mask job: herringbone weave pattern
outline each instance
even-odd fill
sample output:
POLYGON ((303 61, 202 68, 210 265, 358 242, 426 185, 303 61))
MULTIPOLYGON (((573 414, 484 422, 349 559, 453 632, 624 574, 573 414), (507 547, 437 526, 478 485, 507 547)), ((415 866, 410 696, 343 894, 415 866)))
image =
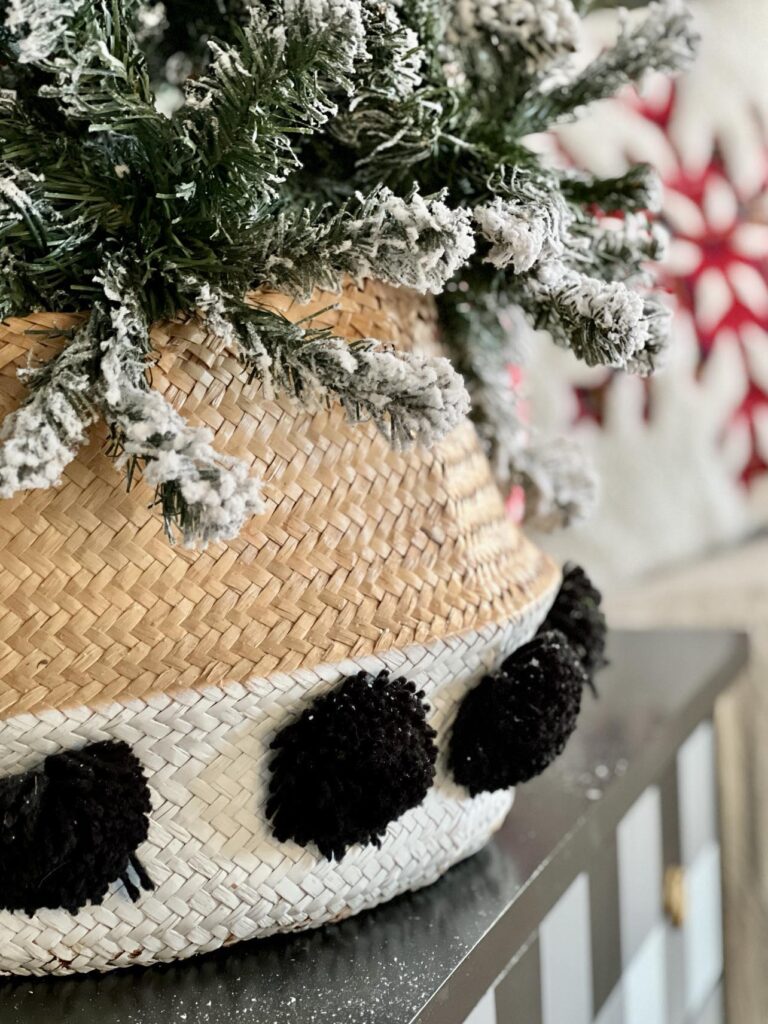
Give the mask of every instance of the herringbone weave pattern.
MULTIPOLYGON (((269 511, 250 522, 238 541, 196 553, 167 545, 145 485, 127 493, 104 451, 104 430, 95 429, 90 446, 71 464, 59 489, 34 492, 0 504, 0 776, 32 767, 48 754, 108 737, 128 741, 145 768, 153 800, 149 838, 137 852, 157 887, 133 904, 117 883, 102 905, 71 913, 49 908, 34 915, 0 912, 0 972, 63 973, 177 959, 246 938, 333 921, 434 880, 452 864, 481 847, 511 806, 510 792, 470 797, 447 776, 445 760, 450 724, 469 686, 529 637, 544 615, 558 580, 557 569, 508 522, 475 433, 465 424, 432 450, 395 454, 372 427, 351 427, 337 408, 310 414, 247 385, 234 353, 206 336, 198 321, 157 325, 152 383, 194 423, 209 424, 221 449, 246 459, 264 479, 269 511), (405 675, 426 690, 441 751, 435 783, 422 804, 391 824, 381 847, 352 847, 340 862, 327 862, 313 850, 275 841, 264 817, 270 742, 292 716, 349 673, 386 668, 405 675)), ((311 315, 349 339, 372 336, 431 352, 438 351, 434 303, 409 293, 371 284, 297 308, 282 296, 260 296, 297 320, 311 315)), ((15 376, 20 365, 56 350, 62 339, 29 331, 70 328, 77 318, 46 313, 0 327, 0 415, 16 407, 24 394, 15 376)))
MULTIPOLYGON (((246 459, 266 481, 267 513, 252 520, 238 540, 197 553, 168 545, 148 488, 140 483, 129 493, 104 450, 105 428, 95 427, 90 445, 69 467, 59 489, 29 492, 0 505, 0 716, 131 698, 291 671, 451 635, 510 618, 552 587, 557 571, 507 520, 472 426, 465 424, 430 451, 393 452, 372 426, 349 426, 339 408, 309 414, 283 400, 268 400, 256 385, 249 385, 234 353, 206 336, 197 320, 155 326, 153 383, 193 423, 211 426, 219 449, 246 459)), ((341 295, 317 294, 309 305, 297 306, 280 295, 260 296, 297 320, 322 310, 316 320, 349 339, 372 336, 424 351, 436 351, 436 320, 433 300, 371 282, 362 291, 349 284, 341 295)), ((40 333, 73 326, 75 316, 38 314, 0 326, 0 416, 17 407, 24 395, 17 368, 54 352, 62 341, 40 333)))

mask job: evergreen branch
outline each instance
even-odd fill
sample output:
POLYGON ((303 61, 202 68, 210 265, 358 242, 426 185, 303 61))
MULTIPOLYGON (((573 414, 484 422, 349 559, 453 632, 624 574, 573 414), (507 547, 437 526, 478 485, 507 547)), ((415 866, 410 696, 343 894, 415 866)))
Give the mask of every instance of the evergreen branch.
POLYGON ((158 392, 145 388, 122 386, 118 403, 104 403, 104 415, 112 433, 113 445, 111 450, 119 465, 127 469, 129 487, 135 470, 139 468, 145 481, 155 488, 156 503, 161 509, 167 537, 173 542, 178 531, 185 546, 204 548, 208 543, 235 539, 250 517, 266 511, 259 485, 244 461, 217 452, 212 446, 212 434, 208 429, 191 427, 158 392))
POLYGON ((214 333, 236 348, 252 376, 312 407, 339 401, 352 421, 372 420, 394 444, 428 443, 448 431, 466 411, 467 393, 448 362, 392 352, 370 339, 354 345, 242 302, 248 290, 268 285, 299 297, 368 277, 427 292, 451 289, 441 303, 453 352, 476 400, 474 416, 500 477, 520 482, 549 506, 570 510, 575 483, 544 485, 532 467, 558 462, 529 454, 535 445, 503 386, 503 312, 513 303, 584 360, 648 373, 663 354, 666 319, 661 305, 626 288, 645 281, 644 264, 660 255, 660 238, 642 213, 659 199, 655 181, 645 168, 606 181, 553 169, 526 145, 525 138, 643 75, 646 66, 671 71, 688 60, 694 36, 680 0, 664 0, 579 76, 568 69, 587 0, 395 0, 180 0, 164 9, 129 0, 5 0, 0 17, 0 315, 25 314, 32 308, 91 311, 91 317, 56 360, 30 376, 30 400, 1 427, 0 484, 4 493, 58 479, 99 408, 111 426, 115 454, 155 484, 167 527, 189 542, 229 537, 262 503, 245 466, 215 452, 208 434, 192 429, 147 385, 148 327, 154 320, 200 310, 214 333), (157 108, 163 89, 173 93, 169 117, 157 108), (619 223, 603 221, 597 212, 630 215, 619 223), (463 335, 449 321, 460 305, 463 335))
POLYGON ((212 432, 206 428, 191 427, 162 396, 148 386, 143 351, 148 348, 148 326, 136 301, 126 300, 124 292, 122 304, 109 310, 109 327, 102 338, 101 377, 99 395, 103 414, 112 434, 111 453, 127 471, 129 487, 137 468, 149 485, 154 487, 169 540, 173 541, 177 530, 185 546, 204 547, 211 542, 231 540, 237 536, 248 518, 265 510, 259 483, 250 473, 248 465, 241 460, 221 454, 212 447, 212 432))
POLYGON ((549 71, 554 64, 569 59, 581 44, 581 24, 572 0, 458 0, 456 21, 461 32, 468 34, 481 32, 498 39, 512 48, 514 56, 522 55, 526 61, 528 76, 534 76, 549 71))
POLYGON ((262 250, 254 256, 254 272, 258 280, 306 300, 314 289, 337 290, 347 275, 359 281, 370 278, 424 292, 439 293, 475 249, 469 214, 466 209, 450 210, 444 201, 444 195, 425 200, 416 192, 405 198, 398 197, 385 186, 364 197, 360 194, 329 215, 326 207, 313 217, 309 211, 286 210, 273 220, 271 233, 265 234, 262 250))
MULTIPOLYGON (((71 7, 71 15, 60 24, 56 50, 50 52, 46 60, 35 58, 42 70, 48 73, 50 80, 39 87, 39 95, 45 99, 57 101, 61 111, 72 122, 87 122, 89 132, 136 133, 147 145, 158 144, 164 133, 163 116, 156 110, 145 58, 128 23, 129 13, 135 0, 72 0, 71 4, 57 0, 56 6, 71 7)), ((21 41, 22 48, 30 37, 25 35, 21 41)), ((20 5, 28 0, 16 0, 20 5)))
POLYGON ((570 118, 580 109, 592 103, 615 95, 623 85, 640 83, 650 69, 665 74, 674 74, 688 67, 693 59, 698 41, 690 13, 681 0, 657 0, 649 5, 646 17, 634 29, 626 15, 622 21, 620 36, 615 46, 603 52, 574 79, 548 92, 530 92, 520 106, 514 129, 520 134, 541 131, 555 123, 570 118))
POLYGON ((628 214, 622 219, 614 218, 600 222, 588 221, 576 225, 571 232, 575 243, 572 250, 573 262, 577 267, 580 261, 591 275, 608 282, 640 283, 651 286, 653 279, 647 269, 648 264, 662 260, 666 252, 668 233, 664 227, 649 220, 644 214, 628 214))
POLYGON ((12 39, 17 39, 17 59, 22 64, 34 63, 39 64, 45 63, 64 41, 70 22, 86 5, 87 0, 7 0, 5 7, 5 25, 12 39))
POLYGON ((431 38, 436 49, 443 37, 446 18, 442 5, 428 0, 403 5, 406 10, 399 10, 394 4, 363 0, 360 6, 366 41, 366 51, 354 69, 349 102, 340 102, 337 114, 329 123, 329 133, 336 142, 354 153, 356 176, 366 186, 413 181, 413 168, 436 155, 442 129, 453 103, 450 93, 439 80, 427 74, 427 67, 437 54, 426 43, 425 36, 431 38))
POLYGON ((266 309, 251 309, 240 313, 237 323, 243 361, 253 377, 261 381, 268 395, 279 390, 312 409, 339 401, 351 423, 371 421, 395 448, 406 448, 415 442, 428 446, 449 433, 468 412, 469 401, 461 379, 447 359, 385 349, 373 338, 350 343, 321 330, 305 329, 266 309))
POLYGON ((484 260, 500 270, 510 266, 516 275, 530 271, 540 260, 560 259, 570 243, 569 230, 575 216, 552 181, 523 169, 516 169, 508 177, 504 169, 498 169, 494 177, 494 190, 498 193, 490 203, 475 206, 474 216, 483 237, 491 246, 484 260))
POLYGON ((644 298, 643 311, 643 319, 647 334, 644 346, 630 358, 627 364, 628 370, 641 376, 649 376, 664 366, 669 347, 671 312, 661 301, 651 296, 644 298))
POLYGON ((523 489, 525 500, 525 521, 534 528, 548 532, 579 524, 589 517, 598 502, 598 481, 594 467, 579 444, 570 438, 560 437, 543 439, 534 433, 524 449, 520 451, 511 470, 513 477, 523 489))
POLYGON ((47 488, 58 483, 65 468, 75 457, 79 449, 86 441, 88 429, 97 417, 97 407, 93 400, 94 381, 98 364, 98 337, 92 323, 88 321, 81 327, 68 346, 41 368, 20 372, 29 390, 29 396, 20 408, 6 416, 0 429, 0 498, 9 498, 23 490, 47 488))
POLYGON ((621 176, 603 179, 572 171, 563 176, 561 183, 562 192, 570 202, 583 206, 595 206, 605 213, 627 212, 632 213, 659 213, 662 201, 662 185, 658 172, 647 164, 638 164, 621 176))
POLYGON ((629 289, 621 282, 602 281, 554 261, 521 282, 518 294, 521 306, 529 316, 535 328, 548 330, 556 344, 569 348, 589 366, 602 365, 621 369, 639 365, 641 354, 650 340, 650 329, 642 297, 629 289))
POLYGON ((316 4, 283 0, 284 20, 269 17, 264 8, 254 6, 235 46, 210 42, 213 58, 206 77, 186 82, 186 105, 182 111, 183 139, 188 154, 182 174, 201 181, 196 195, 206 198, 213 192, 222 201, 228 189, 235 189, 237 208, 268 198, 298 163, 289 135, 311 131, 324 124, 337 109, 330 91, 347 88, 356 57, 364 51, 364 34, 355 0, 317 0, 316 4))
POLYGON ((522 392, 512 384, 512 370, 527 362, 528 331, 517 311, 504 306, 498 295, 491 301, 473 292, 472 282, 465 292, 450 292, 440 304, 448 347, 468 386, 472 405, 471 416, 484 447, 500 490, 506 495, 516 486, 522 487, 525 497, 525 521, 537 528, 549 531, 578 523, 589 516, 596 502, 597 484, 594 469, 577 443, 564 439, 542 439, 526 420, 522 392))

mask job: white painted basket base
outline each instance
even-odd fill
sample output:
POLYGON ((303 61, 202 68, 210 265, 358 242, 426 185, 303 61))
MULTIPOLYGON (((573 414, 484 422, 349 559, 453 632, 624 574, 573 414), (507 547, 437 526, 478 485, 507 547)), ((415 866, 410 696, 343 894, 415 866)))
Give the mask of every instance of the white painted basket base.
POLYGON ((547 609, 540 603, 513 621, 430 644, 240 684, 214 687, 93 710, 85 707, 15 717, 0 724, 0 774, 7 775, 37 765, 46 755, 110 737, 128 742, 145 767, 153 802, 148 840, 136 851, 157 887, 132 903, 120 882, 114 885, 101 905, 87 906, 76 914, 46 909, 32 916, 0 911, 0 972, 20 974, 70 973, 174 960, 271 933, 313 927, 342 918, 434 881, 450 866, 480 849, 511 809, 511 791, 470 797, 452 782, 445 767, 448 737, 458 704, 482 674, 530 637, 547 609), (271 742, 276 732, 312 700, 361 668, 374 672, 384 668, 413 680, 426 694, 440 752, 435 783, 422 804, 390 825, 379 848, 355 846, 338 862, 327 861, 313 849, 276 841, 264 816, 271 742))

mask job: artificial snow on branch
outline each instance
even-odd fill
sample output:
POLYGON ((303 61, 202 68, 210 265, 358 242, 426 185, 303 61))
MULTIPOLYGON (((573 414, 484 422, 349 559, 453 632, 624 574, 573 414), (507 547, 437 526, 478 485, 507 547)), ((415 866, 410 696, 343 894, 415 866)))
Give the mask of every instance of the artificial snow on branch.
MULTIPOLYGON (((150 324, 165 318, 197 315, 241 357, 244 372, 312 409, 337 401, 352 422, 372 421, 395 446, 434 442, 467 414, 467 393, 458 372, 445 360, 395 352, 371 338, 354 345, 250 305, 260 288, 278 289, 298 299, 368 278, 438 296, 446 346, 475 399, 474 419, 502 475, 536 478, 514 454, 495 459, 507 442, 493 432, 521 435, 513 399, 504 417, 505 310, 516 308, 585 360, 647 374, 664 354, 666 316, 648 289, 645 261, 658 257, 661 242, 647 215, 659 198, 655 180, 645 167, 604 181, 556 168, 529 146, 528 139, 652 69, 674 71, 689 62, 695 36, 681 0, 657 1, 643 18, 626 20, 617 43, 578 75, 570 59, 579 39, 584 4, 575 0, 243 0, 178 0, 165 6, 132 0, 8 0, 0 14, 0 316, 23 316, 33 309, 91 314, 53 362, 28 375, 29 401, 0 427, 0 495, 57 482, 98 412, 109 422, 114 454, 154 485, 167 528, 191 544, 230 538, 262 504, 257 481, 152 391, 148 375, 150 324)), ((553 504, 567 510, 576 502, 559 496, 553 504)))
POLYGON ((209 429, 191 427, 158 392, 124 384, 111 403, 105 399, 104 416, 112 431, 118 464, 129 469, 129 483, 134 466, 138 466, 145 481, 155 489, 169 539, 173 540, 177 529, 185 546, 204 548, 210 542, 231 540, 237 536, 250 517, 265 511, 259 483, 243 461, 217 452, 212 445, 213 434, 209 429))
POLYGON ((307 210, 291 216, 284 212, 273 222, 271 234, 265 239, 263 255, 254 262, 260 279, 305 301, 315 288, 338 291, 346 275, 360 281, 370 278, 424 292, 438 293, 473 253, 475 244, 468 210, 462 208, 451 210, 444 201, 445 194, 426 200, 417 192, 401 198, 384 186, 367 197, 358 194, 330 219, 313 218, 307 210))
POLYGON ((462 379, 447 358, 398 351, 371 338, 351 343, 332 335, 329 331, 293 323, 279 313, 259 303, 258 295, 253 295, 251 304, 238 303, 228 308, 225 298, 204 285, 198 293, 196 308, 214 334, 239 351, 240 357, 252 380, 259 380, 267 397, 282 393, 313 410, 339 402, 352 423, 371 421, 396 448, 406 448, 415 442, 429 446, 446 435, 468 414, 469 399, 462 379))
POLYGON ((244 362, 263 384, 267 393, 278 391, 294 397, 310 408, 324 407, 338 400, 352 423, 371 421, 396 448, 406 448, 415 442, 430 445, 450 432, 466 415, 469 409, 469 399, 461 377, 447 359, 387 349, 372 338, 350 343, 321 331, 306 331, 267 311, 252 310, 240 319, 240 335, 244 362))
MULTIPOLYGON (((102 413, 110 428, 117 465, 127 469, 129 486, 137 467, 146 483, 154 487, 169 539, 178 531, 185 546, 204 547, 211 542, 231 540, 238 535, 248 518, 265 510, 258 481, 243 461, 220 454, 212 446, 213 433, 207 428, 191 427, 161 395, 148 386, 144 362, 138 355, 148 344, 148 325, 143 317, 140 304, 129 292, 121 290, 122 304, 109 309, 110 329, 101 342, 99 393, 102 413)), ((107 294, 113 293, 114 284, 106 281, 107 294)), ((105 316, 100 310, 95 310, 93 316, 105 316)))
POLYGON ((620 281, 602 281, 556 262, 544 265, 538 275, 527 280, 531 301, 530 308, 541 317, 534 325, 549 330, 555 342, 569 348, 589 366, 601 365, 620 369, 642 364, 641 355, 652 337, 643 298, 620 281))
POLYGON ((87 322, 66 348, 41 368, 23 372, 23 376, 29 391, 29 399, 19 409, 7 415, 0 429, 0 498, 9 498, 24 490, 45 488, 58 484, 65 467, 74 459, 98 413, 93 394, 93 383, 98 354, 98 339, 87 322))
POLYGON ((18 40, 18 59, 21 64, 46 61, 61 44, 66 28, 68 20, 74 17, 85 4, 85 0, 7 0, 5 7, 5 26, 18 40))
POLYGON ((516 486, 523 488, 525 521, 540 529, 550 530, 575 524, 588 518, 596 503, 597 483, 594 469, 579 445, 561 438, 542 439, 526 420, 525 397, 512 379, 528 359, 527 350, 532 341, 529 330, 519 311, 506 308, 491 296, 479 297, 467 287, 468 299, 455 292, 444 303, 444 319, 452 345, 452 353, 464 372, 472 403, 472 417, 500 489, 505 496, 516 486), (507 342, 501 348, 492 343, 499 326, 503 328, 507 342), (482 310, 482 317, 478 322, 477 311, 482 310), (473 334, 479 322, 481 330, 473 334))
POLYGON ((491 203, 475 207, 474 216, 483 237, 491 246, 484 260, 501 270, 510 267, 515 274, 523 274, 532 269, 542 258, 552 260, 562 256, 572 215, 558 193, 544 194, 540 188, 523 186, 517 189, 513 197, 496 196, 491 203))
POLYGON ((555 62, 571 56, 579 47, 581 35, 581 24, 572 0, 456 0, 456 21, 464 32, 480 29, 520 49, 526 55, 529 74, 533 75, 548 68, 555 62))
POLYGON ((622 15, 620 35, 614 47, 605 50, 576 77, 566 83, 539 96, 530 96, 530 109, 521 111, 521 116, 528 116, 535 130, 542 130, 550 124, 571 118, 586 105, 614 95, 622 86, 632 83, 639 85, 651 69, 664 74, 676 73, 687 68, 693 59, 699 41, 684 0, 656 0, 648 5, 646 13, 638 25, 625 10, 622 15))
POLYGON ((671 311, 663 302, 651 296, 645 296, 643 308, 643 317, 647 333, 644 347, 634 354, 627 363, 628 370, 641 376, 648 376, 664 366, 669 346, 671 311))
POLYGON ((526 522, 537 529, 548 532, 581 523, 588 518, 597 503, 598 493, 598 482, 594 466, 588 461, 581 446, 570 438, 562 437, 543 439, 534 434, 520 451, 515 461, 515 477, 524 492, 526 522))

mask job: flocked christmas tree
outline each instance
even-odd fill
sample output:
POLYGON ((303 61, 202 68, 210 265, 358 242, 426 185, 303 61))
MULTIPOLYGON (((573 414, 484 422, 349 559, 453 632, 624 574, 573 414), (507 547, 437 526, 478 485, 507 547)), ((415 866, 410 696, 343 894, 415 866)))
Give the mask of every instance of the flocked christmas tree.
POLYGON ((111 449, 131 480, 139 471, 155 487, 168 530, 190 544, 231 538, 261 505, 259 485, 245 465, 213 449, 208 431, 190 427, 148 382, 149 328, 156 319, 194 313, 238 349, 245 374, 310 406, 339 401, 353 421, 373 420, 394 445, 430 444, 451 429, 470 408, 501 483, 526 486, 530 508, 553 521, 579 512, 581 484, 567 448, 541 452, 518 421, 505 367, 509 357, 508 311, 516 308, 587 362, 649 373, 664 350, 667 317, 647 287, 643 263, 659 255, 660 239, 650 219, 658 190, 652 173, 641 167, 616 180, 595 180, 548 166, 525 144, 526 137, 567 119, 652 68, 673 72, 688 63, 694 42, 688 17, 678 0, 652 4, 645 18, 583 72, 570 67, 586 3, 572 0, 183 0, 153 5, 131 0, 5 0, 0 37, 0 317, 42 310, 88 310, 90 314, 53 361, 25 372, 29 401, 5 420, 0 433, 0 497, 56 483, 98 416, 110 425, 111 449), (391 351, 372 339, 357 345, 291 322, 254 301, 253 290, 265 285, 304 299, 316 288, 338 289, 346 277, 371 278, 437 295, 450 360, 391 351))

